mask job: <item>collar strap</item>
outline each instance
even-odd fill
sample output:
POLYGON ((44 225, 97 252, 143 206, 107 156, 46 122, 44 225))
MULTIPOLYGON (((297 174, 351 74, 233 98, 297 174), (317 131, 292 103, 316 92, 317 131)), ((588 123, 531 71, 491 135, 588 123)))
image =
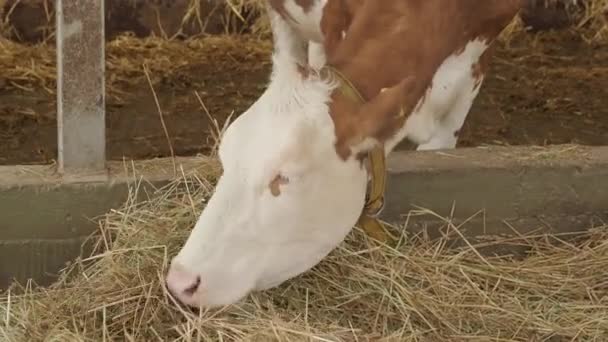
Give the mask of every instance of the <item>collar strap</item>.
MULTIPOLYGON (((367 186, 366 201, 361 215, 358 220, 357 225, 365 231, 371 237, 386 243, 388 235, 389 235, 381 221, 378 218, 384 206, 384 197, 386 182, 386 166, 384 144, 380 144, 371 149, 367 154, 367 167, 369 176, 369 180, 367 186)), ((361 104, 365 103, 365 99, 354 86, 341 72, 326 64, 321 70, 321 74, 325 76, 333 76, 339 81, 338 88, 341 93, 351 100, 361 104)))

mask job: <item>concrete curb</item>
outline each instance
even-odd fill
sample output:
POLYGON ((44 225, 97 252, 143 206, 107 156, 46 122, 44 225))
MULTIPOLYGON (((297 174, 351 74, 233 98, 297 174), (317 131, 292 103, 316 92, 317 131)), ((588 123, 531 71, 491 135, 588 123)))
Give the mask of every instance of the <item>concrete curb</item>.
MULTIPOLYGON (((519 147, 465 148, 446 151, 419 152, 395 151, 388 160, 389 174, 387 200, 383 218, 392 222, 403 222, 409 213, 408 230, 418 232, 425 229, 434 237, 445 231, 446 223, 438 217, 450 217, 456 225, 468 221, 461 231, 471 237, 487 234, 498 235, 510 235, 538 230, 545 232, 572 232, 584 230, 608 221, 608 147, 554 146, 546 148, 519 147), (426 208, 439 216, 423 211, 419 216, 418 207, 426 208)), ((134 176, 133 169, 147 181, 142 187, 152 190, 168 183, 174 179, 172 162, 169 158, 128 163, 110 162, 107 174, 84 174, 61 179, 52 166, 0 166, 0 288, 5 287, 13 276, 22 281, 30 277, 40 284, 48 283, 63 264, 77 256, 84 238, 97 228, 94 218, 122 205, 128 197, 128 190, 139 178, 134 176)), ((210 161, 204 158, 178 158, 176 162, 186 170, 195 169, 210 161)), ((145 190, 139 192, 143 197, 145 190)))
POLYGON ((444 217, 452 217, 455 225, 467 220, 465 235, 529 233, 536 230, 551 233, 561 233, 585 230, 608 221, 608 147, 587 147, 565 145, 546 148, 526 147, 467 148, 436 152, 398 152, 388 161, 391 175, 388 185, 387 203, 383 216, 389 220, 405 219, 404 215, 410 213, 408 230, 417 231, 426 228, 432 236, 439 233, 438 229, 447 225, 434 214, 444 217), (416 207, 426 208, 435 212, 414 216, 416 207))

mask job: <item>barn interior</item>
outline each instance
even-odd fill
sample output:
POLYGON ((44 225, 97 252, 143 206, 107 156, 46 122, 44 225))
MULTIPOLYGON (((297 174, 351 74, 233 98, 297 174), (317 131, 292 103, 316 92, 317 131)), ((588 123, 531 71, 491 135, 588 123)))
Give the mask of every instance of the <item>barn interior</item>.
MULTIPOLYGON (((96 216, 88 235, 67 247, 49 233, 54 247, 46 247, 44 233, 35 232, 12 242, 14 230, 0 228, 0 339, 7 341, 191 341, 195 340, 240 341, 601 341, 608 340, 608 236, 605 177, 608 165, 608 0, 528 0, 526 7, 501 35, 487 78, 461 132, 454 163, 446 155, 416 157, 421 169, 395 167, 405 189, 390 196, 396 202, 405 191, 419 192, 422 205, 401 213, 392 228, 398 237, 396 244, 379 246, 357 229, 316 268, 271 291, 253 294, 239 304, 211 312, 194 312, 172 301, 161 281, 170 256, 179 248, 211 193, 220 171, 215 160, 215 149, 223 127, 249 107, 265 89, 271 67, 272 41, 261 0, 208 1, 204 0, 105 0, 106 153, 110 168, 130 179, 138 174, 173 173, 168 182, 150 187, 144 179, 132 183, 123 200, 96 216), (490 200, 473 186, 498 188, 490 200), (527 215, 505 223, 501 215, 509 216, 514 209, 527 215), (482 203, 501 214, 487 221, 482 203), (455 219, 452 213, 463 202, 470 206, 455 219), (516 167, 523 165, 528 169, 524 184, 516 167), (442 198, 442 187, 450 188, 455 197, 442 198), (20 273, 19 262, 35 265, 20 273), (38 279, 27 279, 29 273, 39 273, 38 279), (433 218, 417 222, 418 215, 433 218), (24 262, 14 255, 28 255, 24 262)), ((57 74, 53 0, 0 0, 0 167, 0 211, 6 218, 16 211, 32 216, 25 208, 30 200, 2 182, 2 178, 24 182, 57 164, 57 74)), ((34 201, 68 200, 69 195, 40 195, 38 189, 34 201)), ((398 150, 412 154, 412 146, 403 143, 398 150)))

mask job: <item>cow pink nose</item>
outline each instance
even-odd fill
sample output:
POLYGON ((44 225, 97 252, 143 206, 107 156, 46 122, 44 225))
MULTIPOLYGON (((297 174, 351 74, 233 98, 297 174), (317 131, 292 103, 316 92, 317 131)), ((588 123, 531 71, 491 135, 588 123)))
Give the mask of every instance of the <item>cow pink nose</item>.
POLYGON ((195 301, 194 297, 201 284, 201 279, 198 275, 188 272, 183 266, 178 263, 172 263, 166 278, 167 287, 172 294, 185 304, 190 305, 194 305, 195 301))

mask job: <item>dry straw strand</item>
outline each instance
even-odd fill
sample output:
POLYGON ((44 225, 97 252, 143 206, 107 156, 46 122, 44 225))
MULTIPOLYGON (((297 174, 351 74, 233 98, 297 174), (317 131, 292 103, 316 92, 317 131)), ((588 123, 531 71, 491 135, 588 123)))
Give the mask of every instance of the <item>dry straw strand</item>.
MULTIPOLYGON (((538 341, 555 340, 600 341, 608 338, 608 279, 604 270, 608 259, 608 230, 601 226, 567 239, 557 236, 523 235, 464 243, 464 247, 449 248, 451 236, 431 240, 423 234, 412 236, 393 226, 396 234, 404 234, 395 246, 379 246, 371 242, 357 229, 318 266, 274 290, 253 294, 236 305, 197 314, 179 306, 167 292, 162 281, 169 259, 184 241, 213 189, 219 171, 216 159, 200 157, 198 166, 189 172, 182 168, 182 176, 173 183, 155 191, 145 202, 135 201, 137 189, 131 189, 131 197, 124 207, 110 212, 101 222, 101 233, 93 237, 95 257, 74 262, 61 276, 57 283, 43 289, 16 285, 0 299, 0 317, 5 317, 0 333, 7 341, 44 341, 55 340, 98 341, 105 337, 109 340, 184 341, 196 340, 225 341, 265 341, 269 340, 322 341, 382 340, 387 341, 538 341), (478 254, 498 246, 513 246, 526 251, 520 255, 478 254)), ((466 227, 445 218, 445 229, 464 231, 466 227)), ((429 216, 440 216, 428 210, 421 209, 429 216)))
MULTIPOLYGON (((168 261, 183 242, 212 192, 219 171, 216 160, 201 157, 199 166, 189 172, 182 166, 175 182, 150 194, 147 201, 135 200, 143 180, 136 182, 124 207, 113 210, 100 222, 100 232, 91 238, 96 256, 72 263, 55 284, 45 289, 33 288, 31 283, 14 287, 0 297, 0 339, 8 341, 98 341, 102 340, 161 341, 217 340, 224 341, 263 341, 279 339, 295 341, 350 341, 355 340, 414 341, 608 341, 608 278, 605 271, 608 260, 608 233, 606 227, 597 227, 575 238, 522 235, 481 242, 468 241, 463 248, 449 248, 451 235, 435 240, 403 233, 397 246, 374 246, 357 230, 316 268, 274 290, 254 294, 235 306, 198 315, 179 307, 161 283, 168 261), (515 246, 526 251, 523 256, 480 256, 481 251, 498 245, 515 246)), ((177 73, 192 61, 207 57, 210 49, 249 48, 253 59, 269 52, 269 45, 257 46, 250 38, 204 37, 181 42, 157 38, 137 39, 125 34, 108 44, 109 91, 111 96, 128 96, 128 89, 146 78, 140 65, 147 64, 153 85, 159 82, 157 75, 177 73)), ((29 90, 41 88, 54 93, 54 48, 43 44, 28 46, 0 39, 0 65, 3 77, 14 87, 29 90)), ((607 0, 593 0, 579 28, 590 28, 589 39, 606 38, 604 11, 607 0)), ((229 11, 247 12, 246 6, 258 6, 260 2, 235 1, 229 11)), ((445 230, 457 234, 467 227, 445 219, 445 230)), ((249 19, 242 14, 225 21, 249 19)), ((442 216, 422 208, 422 214, 442 216)), ((215 138, 221 137, 221 131, 217 125, 215 138)), ((206 106, 199 96, 200 103, 207 115, 206 106)))

